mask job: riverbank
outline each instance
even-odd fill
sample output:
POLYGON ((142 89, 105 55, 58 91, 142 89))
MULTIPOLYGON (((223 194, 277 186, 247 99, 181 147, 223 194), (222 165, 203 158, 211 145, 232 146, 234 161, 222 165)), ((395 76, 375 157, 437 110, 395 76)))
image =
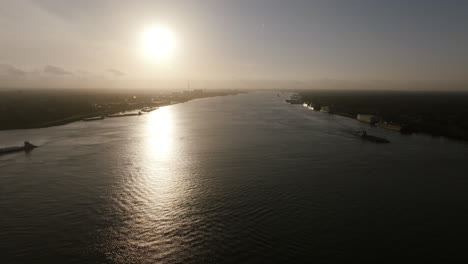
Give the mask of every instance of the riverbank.
POLYGON ((0 130, 27 129, 40 128, 63 125, 92 117, 112 115, 117 113, 140 110, 149 107, 160 107, 189 101, 194 99, 230 95, 240 93, 240 91, 234 90, 198 90, 178 92, 135 92, 109 91, 103 92, 83 91, 20 90, 16 91, 9 91, 3 92, 0 98, 0 130))
POLYGON ((434 136, 442 136, 454 139, 464 140, 468 140, 468 110, 465 105, 468 105, 468 93, 464 92, 427 92, 389 91, 341 91, 316 90, 312 91, 300 91, 299 93, 305 103, 309 104, 317 110, 327 107, 331 113, 356 119, 357 114, 374 115, 382 119, 384 129, 397 130, 396 128, 405 129, 401 132, 410 133, 425 133, 434 136))

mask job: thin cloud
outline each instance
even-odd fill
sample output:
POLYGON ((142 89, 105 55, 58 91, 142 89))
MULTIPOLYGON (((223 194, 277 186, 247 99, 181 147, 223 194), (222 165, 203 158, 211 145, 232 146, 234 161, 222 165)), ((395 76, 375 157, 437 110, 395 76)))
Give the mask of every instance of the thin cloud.
POLYGON ((0 64, 0 74, 2 75, 6 75, 18 77, 22 77, 22 76, 26 75, 27 72, 13 66, 14 65, 6 64, 0 64))
POLYGON ((87 71, 83 70, 77 70, 76 72, 81 75, 91 75, 91 73, 87 71))
POLYGON ((62 75, 72 75, 74 74, 68 71, 63 68, 55 66, 49 65, 48 65, 44 67, 44 72, 49 74, 62 75))
POLYGON ((121 77, 119 76, 123 76, 126 74, 121 71, 116 69, 108 69, 108 72, 112 73, 113 75, 117 76, 121 77))

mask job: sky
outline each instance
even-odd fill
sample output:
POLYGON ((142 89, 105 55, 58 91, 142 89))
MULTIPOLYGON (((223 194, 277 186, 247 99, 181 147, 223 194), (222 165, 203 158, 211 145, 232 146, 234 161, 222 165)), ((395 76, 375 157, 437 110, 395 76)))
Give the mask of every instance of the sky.
POLYGON ((150 87, 167 86, 185 88, 188 79, 196 86, 270 86, 306 87, 313 84, 339 86, 365 83, 378 86, 400 83, 466 83, 468 73, 468 1, 462 0, 316 0, 185 0, 158 1, 88 0, 75 1, 43 0, 0 0, 0 87, 150 87), (153 25, 160 25, 170 30, 175 42, 174 51, 165 61, 156 61, 142 53, 142 31, 153 25))

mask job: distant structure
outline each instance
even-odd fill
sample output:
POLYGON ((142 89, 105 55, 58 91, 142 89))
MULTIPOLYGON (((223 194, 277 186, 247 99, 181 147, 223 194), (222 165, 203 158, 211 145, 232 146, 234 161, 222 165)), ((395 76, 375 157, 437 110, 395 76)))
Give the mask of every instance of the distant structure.
POLYGON ((303 106, 306 107, 311 110, 319 110, 318 107, 313 108, 315 107, 314 106, 312 102, 305 102, 304 101, 303 106))
POLYGON ((380 121, 380 117, 374 115, 370 115, 358 114, 357 116, 357 120, 364 122, 370 123, 372 124, 379 123, 380 121))
POLYGON ((183 95, 201 95, 203 94, 203 90, 201 89, 196 89, 192 90, 189 90, 183 91, 183 95))
POLYGON ((329 113, 331 113, 331 108, 328 106, 323 106, 320 108, 320 112, 329 113))
POLYGON ((402 126, 397 124, 394 124, 386 122, 381 122, 376 126, 390 130, 397 131, 397 132, 401 132, 402 128, 402 126))
POLYGON ((295 94, 291 96, 290 99, 288 99, 284 100, 288 103, 293 104, 303 104, 303 101, 301 96, 297 94, 295 94))
POLYGON ((195 89, 191 90, 191 88, 190 81, 187 81, 187 90, 182 92, 187 95, 189 94, 198 95, 204 94, 203 93, 203 89, 195 89))

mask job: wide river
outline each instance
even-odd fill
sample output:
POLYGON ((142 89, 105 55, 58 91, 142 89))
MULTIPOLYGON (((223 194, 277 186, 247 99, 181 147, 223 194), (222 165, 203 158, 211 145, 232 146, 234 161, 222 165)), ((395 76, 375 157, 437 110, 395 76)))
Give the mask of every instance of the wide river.
POLYGON ((253 92, 248 94, 202 99, 165 107, 142 116, 109 119, 91 122, 77 122, 62 126, 41 129, 0 131, 0 146, 21 145, 24 139, 41 146, 30 152, 0 156, 0 263, 326 263, 364 261, 401 263, 408 261, 437 261, 441 263, 460 258, 467 259, 468 215, 468 143, 421 135, 404 136, 394 132, 371 127, 348 118, 308 110, 300 105, 291 105, 284 102, 287 95, 270 92, 253 92), (354 137, 350 132, 364 127, 369 133, 389 138, 390 144, 377 144, 354 137))

